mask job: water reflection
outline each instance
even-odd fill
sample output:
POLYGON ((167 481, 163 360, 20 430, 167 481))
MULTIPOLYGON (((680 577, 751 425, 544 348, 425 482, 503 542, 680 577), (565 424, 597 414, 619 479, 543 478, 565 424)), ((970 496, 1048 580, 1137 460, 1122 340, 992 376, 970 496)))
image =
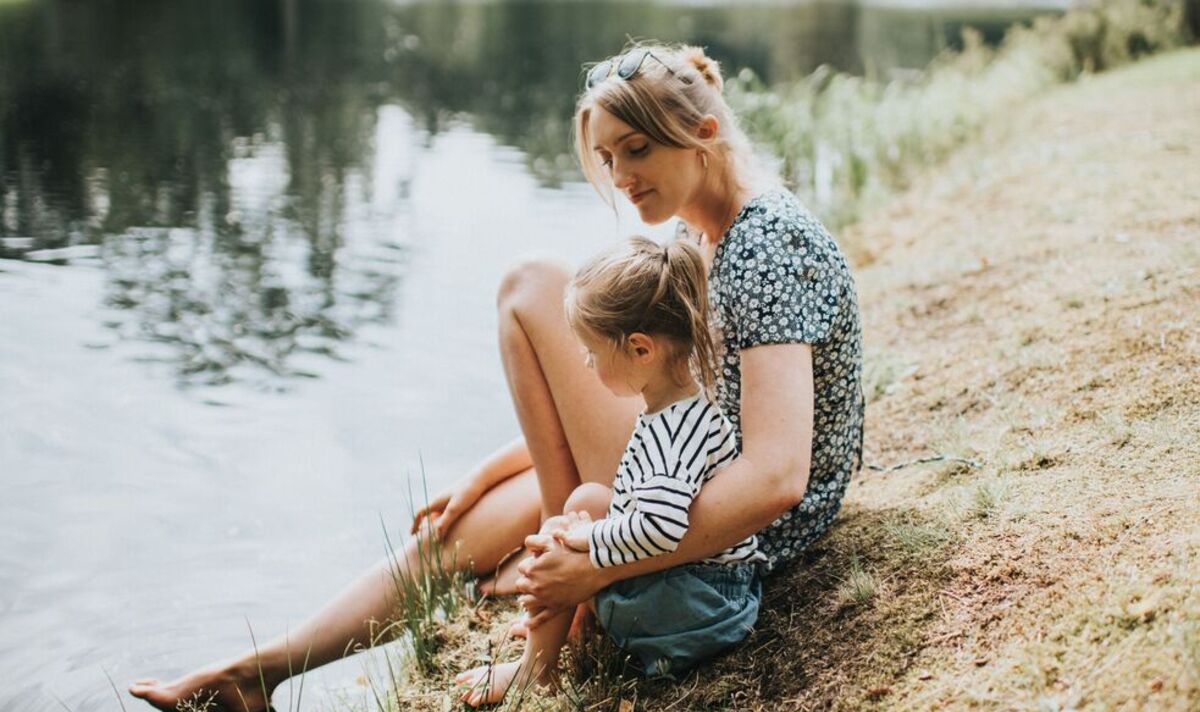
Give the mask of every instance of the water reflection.
POLYGON ((412 164, 403 158, 461 120, 519 150, 526 167, 545 186, 579 179, 569 148, 569 120, 582 61, 610 55, 631 35, 701 43, 729 69, 748 67, 770 82, 798 77, 823 63, 857 73, 920 66, 954 39, 965 20, 992 34, 1028 10, 953 12, 891 9, 844 2, 722 5, 620 2, 615 0, 403 3, 325 0, 162 2, 147 6, 122 0, 68 3, 43 0, 0 6, 0 256, 56 262, 98 258, 108 276, 108 303, 126 312, 113 326, 120 337, 150 344, 145 358, 170 362, 180 383, 222 384, 238 379, 274 389, 313 370, 299 364, 301 355, 338 356, 338 345, 365 323, 387 322, 404 270, 404 256, 415 240, 403 221, 412 164))

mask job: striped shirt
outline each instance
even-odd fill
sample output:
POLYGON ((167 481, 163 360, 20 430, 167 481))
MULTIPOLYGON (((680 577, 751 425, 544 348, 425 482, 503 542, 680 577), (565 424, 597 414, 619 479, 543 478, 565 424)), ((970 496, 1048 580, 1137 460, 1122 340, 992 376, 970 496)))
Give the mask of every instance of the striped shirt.
MULTIPOLYGON (((634 431, 620 463, 613 485, 613 496, 606 518, 595 522, 590 531, 590 557, 593 565, 599 568, 623 564, 674 551, 687 531, 690 505, 703 485, 739 455, 737 441, 732 425, 700 392, 655 412, 639 414, 634 431)), ((703 562, 710 563, 729 563, 766 560, 758 550, 756 537, 752 536, 703 562)))

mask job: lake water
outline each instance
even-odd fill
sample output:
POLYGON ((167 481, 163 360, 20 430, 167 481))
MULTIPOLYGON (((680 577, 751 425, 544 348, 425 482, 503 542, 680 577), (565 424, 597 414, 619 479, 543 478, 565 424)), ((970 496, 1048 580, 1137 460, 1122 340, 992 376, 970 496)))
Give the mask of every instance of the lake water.
MULTIPOLYGON (((1006 25, 1037 12, 1030 7, 929 9, 848 3, 652 3, 585 0, 397 3, 343 0, 91 2, 0 1, 0 710, 119 710, 106 673, 122 688, 142 673, 168 677, 248 646, 250 625, 261 640, 293 625, 384 551, 383 526, 394 535, 405 526, 409 490, 439 489, 517 431, 495 347, 494 290, 508 265, 536 253, 576 263, 619 236, 637 231, 664 238, 670 227, 645 228, 627 211, 615 216, 580 179, 569 154, 569 120, 581 64, 618 51, 628 35, 701 43, 730 70, 748 66, 770 83, 801 77, 820 64, 881 75, 920 67, 971 23, 996 40, 1006 25)), ((331 666, 309 681, 305 707, 317 708, 339 693, 361 700, 362 657, 331 666)))

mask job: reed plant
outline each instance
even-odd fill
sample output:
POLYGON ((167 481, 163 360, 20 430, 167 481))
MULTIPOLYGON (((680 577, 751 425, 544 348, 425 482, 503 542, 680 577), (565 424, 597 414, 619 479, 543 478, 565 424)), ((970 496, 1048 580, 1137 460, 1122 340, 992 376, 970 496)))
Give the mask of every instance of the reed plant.
POLYGON ((977 133, 986 119, 1054 84, 1071 81, 1084 74, 1115 67, 1150 54, 1182 45, 1189 38, 1185 0, 1105 0, 1077 6, 1060 15, 1038 17, 1029 24, 1013 25, 997 48, 986 47, 977 31, 965 29, 962 48, 945 52, 922 71, 904 73, 888 78, 852 76, 821 67, 806 78, 790 85, 766 87, 750 70, 743 70, 730 85, 730 99, 756 143, 775 156, 786 183, 832 228, 849 224, 907 185, 920 169, 938 162, 977 133))
MULTIPOLYGON (((409 665, 422 673, 434 672, 435 660, 443 639, 440 629, 441 622, 456 615, 464 605, 469 605, 467 590, 468 576, 457 564, 457 550, 446 553, 442 542, 435 532, 431 522, 426 518, 422 530, 412 541, 411 552, 415 553, 415 562, 411 558, 409 546, 399 555, 385 526, 381 521, 395 596, 396 606, 391 619, 378 629, 372 641, 372 645, 399 637, 407 651, 409 665)), ((421 465, 421 486, 425 501, 429 500, 426 475, 421 465)), ((416 514, 412 504, 414 500, 410 491, 410 514, 416 514)))

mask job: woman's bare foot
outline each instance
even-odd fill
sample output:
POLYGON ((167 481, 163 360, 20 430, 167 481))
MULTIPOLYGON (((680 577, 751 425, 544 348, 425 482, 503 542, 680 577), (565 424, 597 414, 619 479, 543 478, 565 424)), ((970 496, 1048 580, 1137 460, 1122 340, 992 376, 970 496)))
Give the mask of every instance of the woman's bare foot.
POLYGON ((455 682, 463 691, 460 696, 461 700, 473 707, 477 707, 501 702, 511 687, 526 688, 532 684, 541 687, 551 686, 555 681, 553 670, 546 671, 546 666, 542 666, 541 674, 535 676, 527 659, 523 657, 520 661, 491 665, 480 666, 461 673, 456 677, 455 682))
POLYGON ((129 687, 130 694, 146 701, 157 709, 175 711, 180 701, 192 701, 198 703, 210 700, 215 707, 204 708, 218 712, 263 712, 269 709, 269 696, 275 685, 267 680, 265 688, 256 671, 251 674, 242 674, 236 666, 222 665, 191 673, 171 682, 164 682, 154 679, 139 680, 129 687))

